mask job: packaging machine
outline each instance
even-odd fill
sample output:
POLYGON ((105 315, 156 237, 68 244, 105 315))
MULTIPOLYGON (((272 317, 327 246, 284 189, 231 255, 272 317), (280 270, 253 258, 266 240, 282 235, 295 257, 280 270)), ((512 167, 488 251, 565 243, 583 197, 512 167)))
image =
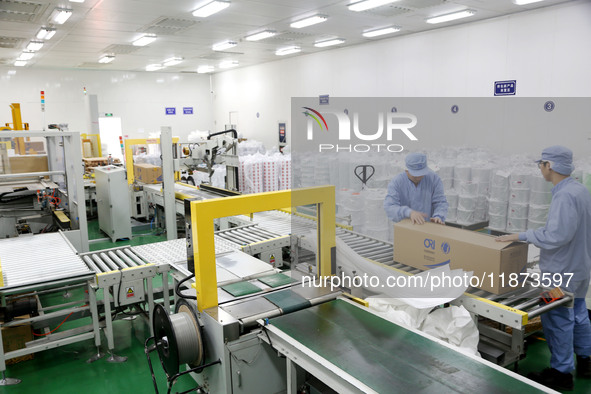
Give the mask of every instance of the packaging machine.
MULTIPOLYGON (((269 209, 296 205, 300 197, 278 201, 277 192, 207 201, 187 201, 187 267, 184 280, 195 280, 194 284, 184 292, 172 315, 164 308, 157 307, 152 323, 155 335, 146 342, 147 352, 156 350, 168 378, 169 392, 179 376, 190 373, 202 392, 222 393, 279 392, 298 392, 306 387, 320 390, 323 384, 338 392, 380 392, 413 390, 418 391, 450 390, 472 392, 477 389, 523 392, 549 391, 542 386, 483 359, 460 354, 447 344, 390 322, 345 297, 340 289, 302 287, 301 274, 316 273, 321 276, 337 272, 332 237, 338 236, 361 255, 390 265, 391 269, 411 274, 419 271, 392 261, 392 245, 334 226, 334 216, 326 218, 330 197, 321 196, 316 221, 278 210, 269 209), (228 215, 252 212, 252 225, 238 229, 247 232, 258 228, 280 237, 308 233, 311 227, 316 229, 320 247, 309 262, 299 261, 298 253, 292 255, 291 271, 283 272, 282 277, 271 279, 264 275, 222 286, 210 262, 224 259, 224 253, 214 253, 214 240, 224 240, 229 248, 239 246, 231 238, 214 235, 211 221, 219 215, 228 215), (275 280, 280 282, 275 286, 269 285, 275 280), (180 372, 185 363, 188 370, 180 372)), ((507 310, 512 308, 468 293, 466 298, 478 300, 468 308, 476 309, 482 304, 488 304, 488 315, 494 316, 490 309, 507 310)), ((519 324, 525 324, 526 320, 522 317, 519 324)))

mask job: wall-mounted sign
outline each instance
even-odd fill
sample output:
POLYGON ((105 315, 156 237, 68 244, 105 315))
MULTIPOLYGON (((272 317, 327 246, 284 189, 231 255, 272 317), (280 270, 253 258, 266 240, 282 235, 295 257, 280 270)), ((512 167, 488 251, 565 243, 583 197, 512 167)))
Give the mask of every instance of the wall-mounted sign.
POLYGON ((175 115, 176 113, 176 108, 174 107, 166 107, 165 110, 166 115, 175 115))
POLYGON ((280 123, 278 124, 279 136, 279 143, 282 144, 286 143, 286 123, 280 123))
POLYGON ((329 103, 329 95, 320 95, 319 98, 319 104, 322 105, 328 105, 329 103))
POLYGON ((186 115, 192 115, 193 113, 193 107, 183 107, 183 114, 186 115))
POLYGON ((505 81, 495 81, 494 84, 494 96, 500 96, 515 95, 516 93, 516 80, 509 80, 505 81))

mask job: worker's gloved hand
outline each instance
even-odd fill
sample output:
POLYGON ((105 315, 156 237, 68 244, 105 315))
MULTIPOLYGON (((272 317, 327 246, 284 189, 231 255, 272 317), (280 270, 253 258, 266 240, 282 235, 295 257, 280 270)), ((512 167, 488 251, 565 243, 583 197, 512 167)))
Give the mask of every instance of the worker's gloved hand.
POLYGON ((509 234, 500 236, 494 239, 498 242, 508 242, 519 241, 519 234, 515 233, 516 234, 509 234))
POLYGON ((433 217, 429 220, 432 222, 438 224, 445 225, 445 223, 440 219, 442 218, 437 217, 433 217))
POLYGON ((414 224, 424 224, 426 219, 428 218, 428 215, 425 213, 420 212, 412 210, 410 216, 411 222, 414 224))

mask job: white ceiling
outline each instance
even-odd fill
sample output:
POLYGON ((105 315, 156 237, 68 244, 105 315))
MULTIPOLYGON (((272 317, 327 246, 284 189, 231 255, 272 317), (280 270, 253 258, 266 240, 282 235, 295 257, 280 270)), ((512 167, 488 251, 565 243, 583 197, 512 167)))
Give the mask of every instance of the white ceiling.
POLYGON ((194 72, 202 64, 217 67, 222 60, 237 60, 241 67, 335 48, 315 48, 313 43, 326 38, 337 37, 347 39, 339 47, 362 44, 374 40, 381 39, 486 19, 562 3, 569 0, 547 0, 524 6, 515 5, 511 0, 398 0, 390 4, 364 12, 351 12, 346 5, 359 0, 232 0, 228 8, 207 18, 195 18, 191 13, 205 0, 86 0, 82 3, 50 0, 0 0, 0 65, 11 66, 42 26, 54 26, 58 31, 25 67, 40 67, 143 71, 148 64, 159 63, 170 57, 181 57, 185 60, 178 65, 160 70, 171 72, 194 72), (457 21, 433 25, 425 23, 425 18, 464 9, 476 10, 474 16, 457 21), (290 28, 289 23, 317 13, 328 15, 327 22, 301 29, 290 28), (73 16, 63 25, 51 25, 48 17, 57 6, 73 9, 73 16), (363 38, 362 31, 395 25, 403 28, 400 32, 372 39, 363 38), (244 36, 266 29, 277 30, 276 36, 257 42, 245 41, 244 36), (143 33, 156 33, 159 39, 145 47, 135 47, 130 44, 143 33), (303 51, 298 54, 281 57, 274 55, 277 49, 292 45, 300 45, 303 51), (226 52, 214 52, 211 45, 226 40, 235 40, 239 44, 226 52), (115 60, 109 64, 100 64, 97 59, 105 54, 115 54, 115 60))

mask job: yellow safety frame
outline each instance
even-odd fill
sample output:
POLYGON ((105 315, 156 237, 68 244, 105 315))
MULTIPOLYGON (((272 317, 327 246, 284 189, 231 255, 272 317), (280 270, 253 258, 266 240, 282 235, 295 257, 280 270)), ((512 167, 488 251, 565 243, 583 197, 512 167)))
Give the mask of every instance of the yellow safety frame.
POLYGON ((323 277, 333 275, 336 249, 335 202, 335 186, 322 186, 302 189, 288 190, 195 201, 190 201, 191 229, 191 239, 193 244, 195 277, 196 281, 197 303, 199 311, 218 306, 217 282, 215 258, 214 233, 214 219, 224 217, 313 204, 317 205, 317 258, 318 276, 323 277))
MULTIPOLYGON (((132 184, 135 180, 134 176, 133 165, 133 153, 131 147, 134 145, 160 144, 160 138, 152 138, 150 139, 125 139, 125 162, 127 174, 128 184, 132 184)), ((178 143, 180 139, 177 137, 173 137, 173 143, 178 143)), ((177 176, 175 173, 175 179, 177 176)))
POLYGON ((81 140, 88 139, 95 140, 94 142, 96 143, 98 151, 97 150, 98 156, 96 157, 102 157, 102 148, 101 143, 100 134, 88 134, 85 133, 81 134, 81 140))

